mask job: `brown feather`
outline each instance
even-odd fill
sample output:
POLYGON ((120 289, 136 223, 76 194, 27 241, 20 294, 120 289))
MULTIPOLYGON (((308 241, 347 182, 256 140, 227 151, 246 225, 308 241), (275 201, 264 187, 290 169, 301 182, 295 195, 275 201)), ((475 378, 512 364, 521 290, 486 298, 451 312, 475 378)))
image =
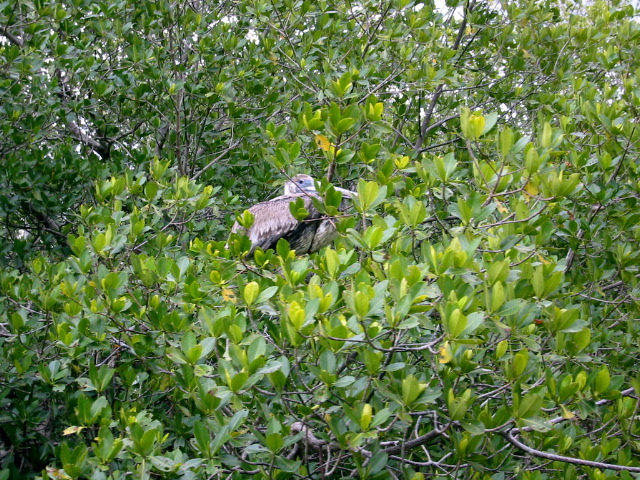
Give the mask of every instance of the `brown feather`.
MULTIPOLYGON (((265 250, 275 247, 279 239, 283 238, 288 241, 291 248, 298 254, 314 253, 330 243, 337 235, 334 220, 323 215, 313 206, 312 197, 319 198, 315 190, 313 178, 308 175, 298 174, 287 181, 284 186, 285 195, 280 196, 268 201, 257 204, 247 210, 253 214, 254 222, 248 230, 236 223, 232 227, 232 233, 244 233, 252 242, 251 254, 259 247, 265 250), (303 200, 305 208, 310 213, 305 220, 299 221, 290 213, 290 203, 300 198, 303 200)), ((338 190, 351 197, 357 196, 355 192, 337 188, 338 190)))
POLYGON ((321 215, 314 207, 310 196, 318 196, 314 194, 298 193, 297 194, 285 195, 255 205, 247 210, 254 216, 254 224, 247 230, 236 222, 232 228, 233 233, 243 233, 248 236, 252 243, 251 254, 258 246, 264 250, 274 248, 280 238, 284 238, 289 241, 291 248, 296 250, 298 254, 310 253, 314 238, 315 231, 320 220, 321 215), (303 222, 294 218, 290 211, 289 204, 301 197, 305 207, 309 212, 309 216, 303 222))

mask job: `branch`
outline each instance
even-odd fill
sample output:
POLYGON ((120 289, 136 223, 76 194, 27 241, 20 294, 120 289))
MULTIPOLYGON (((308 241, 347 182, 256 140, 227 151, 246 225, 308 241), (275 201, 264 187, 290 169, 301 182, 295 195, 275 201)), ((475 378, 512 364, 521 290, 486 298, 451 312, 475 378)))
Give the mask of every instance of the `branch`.
POLYGON ((425 130, 425 134, 449 121, 450 120, 458 118, 461 115, 458 113, 451 115, 440 120, 432 124, 425 130))
MULTIPOLYGON (((517 439, 518 433, 533 431, 533 427, 522 427, 520 428, 514 428, 501 433, 509 443, 525 452, 538 457, 545 458, 550 460, 588 466, 603 469, 621 470, 633 472, 640 472, 640 467, 633 467, 586 460, 554 454, 538 450, 528 446, 517 439)), ((556 417, 549 420, 549 423, 553 424, 560 423, 568 419, 564 417, 556 417)), ((620 391, 621 396, 628 396, 635 392, 633 387, 620 391)), ((603 399, 595 402, 596 407, 608 404, 613 401, 609 399, 603 399)))
POLYGON ((222 158, 230 151, 240 144, 240 140, 237 140, 224 150, 215 158, 210 162, 191 178, 191 180, 195 180, 207 170, 222 158))
POLYGON ((25 211, 32 215, 34 218, 45 226, 45 230, 62 238, 62 239, 66 239, 66 235, 61 232, 61 226, 54 220, 42 212, 33 207, 28 201, 23 201, 25 202, 21 202, 21 208, 25 211))
POLYGON ((81 130, 79 126, 75 122, 68 120, 66 125, 69 130, 73 136, 84 144, 89 146, 93 148, 98 151, 103 148, 101 144, 93 138, 81 130))
MULTIPOLYGON (((438 100, 442 93, 444 88, 445 82, 441 82, 436 88, 431 101, 421 125, 419 136, 414 146, 414 151, 418 153, 421 149, 430 123, 438 100)), ((467 16, 472 7, 468 4, 466 5, 464 18, 461 23, 455 40, 451 50, 457 51, 465 32, 467 24, 467 16)))
MULTIPOLYGON (((105 161, 109 156, 110 145, 98 141, 81 129, 77 123, 70 119, 67 119, 66 126, 72 136, 83 144, 90 147, 105 161)), ((70 95, 70 91, 67 80, 63 76, 62 72, 57 68, 55 74, 59 80, 61 88, 60 98, 65 105, 70 95)))
POLYGON ((373 42, 374 37, 375 37, 381 25, 386 18, 389 11, 392 5, 392 2, 389 2, 383 14, 381 14, 379 19, 373 30, 369 36, 367 40, 367 44, 365 46, 361 55, 364 58, 373 42))
POLYGON ((162 156, 161 155, 163 148, 168 136, 169 128, 168 124, 164 124, 158 131, 160 138, 157 142, 156 147, 156 153, 158 156, 162 156))
POLYGON ((7 27, 5 26, 0 30, 0 34, 1 34, 10 41, 10 42, 19 47, 23 47, 24 46, 24 42, 21 38, 14 35, 9 32, 7 27))
POLYGON ((437 86, 437 87, 422 123, 419 136, 414 147, 414 151, 418 151, 421 149, 425 136, 427 132, 427 128, 431 120, 435 106, 442 92, 444 86, 443 82, 437 86))
POLYGON ((321 439, 318 439, 313 433, 309 427, 299 420, 290 425, 290 430, 293 435, 303 432, 305 436, 304 439, 306 444, 317 450, 321 449, 327 442, 321 439))
POLYGON ((503 433, 503 435, 509 443, 523 451, 537 457, 549 459, 550 460, 597 468, 603 470, 607 469, 621 471, 626 471, 640 473, 640 467, 636 467, 605 463, 564 456, 546 452, 532 448, 517 439, 517 429, 513 429, 503 433))
POLYGON ((425 462, 414 461, 403 457, 391 455, 390 458, 413 466, 424 467, 436 467, 442 469, 449 468, 453 469, 458 468, 463 468, 468 466, 468 464, 454 465, 444 464, 440 462, 443 460, 437 461, 430 460, 425 462))
MULTIPOLYGON (((615 170, 608 181, 613 182, 618 174, 628 152, 631 145, 631 136, 630 136, 621 159, 620 160, 615 170)), ((576 252, 574 249, 570 248, 568 252, 565 270, 565 273, 569 272, 574 261, 576 252)), ((599 202, 591 211, 590 215, 587 221, 587 224, 591 224, 597 213, 604 209, 604 206, 599 202)), ((579 241, 583 238, 585 232, 580 228, 576 236, 579 241)), ((634 124, 631 134, 632 136, 635 131, 636 127, 634 124)), ((611 138, 616 138, 613 134, 611 138)), ((616 139, 616 143, 620 143, 616 139)))
POLYGON ((426 443, 432 439, 441 435, 449 428, 450 424, 449 424, 439 429, 437 428, 431 431, 426 434, 411 440, 405 442, 399 441, 394 445, 385 448, 380 451, 390 454, 400 453, 400 452, 417 447, 426 443))

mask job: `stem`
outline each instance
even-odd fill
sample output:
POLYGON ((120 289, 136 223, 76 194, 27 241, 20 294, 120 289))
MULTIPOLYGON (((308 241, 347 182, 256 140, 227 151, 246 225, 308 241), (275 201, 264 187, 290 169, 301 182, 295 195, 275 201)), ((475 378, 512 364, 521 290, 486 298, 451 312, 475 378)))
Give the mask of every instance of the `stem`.
MULTIPOLYGON (((414 152, 418 153, 421 149, 427 132, 432 119, 436 104, 443 91, 445 83, 444 81, 437 86, 420 127, 420 134, 414 146, 414 152)), ((452 46, 452 50, 457 51, 466 30, 468 13, 472 10, 472 6, 468 1, 464 11, 464 16, 459 28, 456 38, 452 46)))

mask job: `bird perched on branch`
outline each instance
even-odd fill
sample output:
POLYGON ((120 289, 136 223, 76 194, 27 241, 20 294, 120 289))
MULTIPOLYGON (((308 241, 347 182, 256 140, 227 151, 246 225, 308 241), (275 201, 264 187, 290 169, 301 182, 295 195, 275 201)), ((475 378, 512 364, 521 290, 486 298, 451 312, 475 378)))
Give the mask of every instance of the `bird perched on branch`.
MULTIPOLYGON (((298 174, 287 181, 284 185, 284 194, 267 201, 255 205, 247 210, 253 215, 253 222, 248 229, 235 222, 231 232, 245 234, 252 242, 251 255, 258 246, 264 250, 275 247, 279 239, 283 238, 289 242, 290 246, 298 254, 314 253, 330 243, 336 237, 337 233, 333 219, 319 212, 313 204, 312 198, 321 198, 314 186, 314 180, 310 175, 298 174), (301 220, 295 218, 290 209, 290 204, 300 198, 309 214, 301 220)), ((356 192, 334 187, 338 191, 352 198, 357 196, 356 192)))

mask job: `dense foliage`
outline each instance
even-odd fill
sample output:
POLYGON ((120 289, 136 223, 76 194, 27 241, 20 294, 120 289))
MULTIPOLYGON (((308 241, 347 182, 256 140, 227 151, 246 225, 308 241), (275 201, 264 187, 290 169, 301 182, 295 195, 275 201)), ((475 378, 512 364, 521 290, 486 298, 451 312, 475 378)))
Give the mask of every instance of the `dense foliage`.
POLYGON ((630 479, 640 472, 639 374, 640 176, 640 26, 635 9, 623 2, 454 1, 442 7, 410 0, 311 1, 289 0, 192 1, 0 1, 0 372, 0 479, 15 478, 355 478, 630 479), (335 220, 342 236, 332 246, 310 256, 296 256, 284 242, 249 259, 247 238, 228 234, 233 219, 252 203, 275 195, 285 176, 300 172, 314 174, 331 212, 339 202, 329 183, 358 190, 352 208, 335 220))

